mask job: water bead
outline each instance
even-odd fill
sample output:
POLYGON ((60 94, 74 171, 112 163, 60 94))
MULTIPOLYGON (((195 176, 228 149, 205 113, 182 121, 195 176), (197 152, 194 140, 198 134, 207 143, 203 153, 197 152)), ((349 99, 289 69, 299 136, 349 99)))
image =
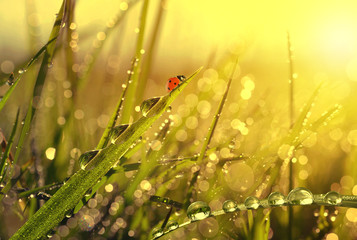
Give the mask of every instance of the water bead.
POLYGON ((228 213, 236 211, 238 209, 237 204, 235 201, 231 200, 226 200, 223 204, 222 210, 223 208, 224 212, 228 213))
POLYGON ((275 192, 271 193, 268 197, 268 204, 271 206, 281 206, 285 204, 286 203, 286 199, 284 195, 282 193, 278 192, 275 192))
POLYGON ((310 190, 302 187, 298 187, 290 191, 290 192, 287 197, 288 202, 292 205, 309 205, 313 203, 313 195, 310 190))
POLYGON ((187 210, 187 215, 190 220, 193 221, 201 220, 206 218, 210 216, 211 210, 207 203, 202 201, 196 201, 189 206, 187 210))
POLYGON ((100 150, 90 150, 92 151, 88 151, 82 154, 79 158, 79 162, 81 169, 85 169, 85 167, 89 161, 95 157, 99 151, 100 150))
POLYGON ((251 196, 249 197, 247 197, 244 203, 244 205, 245 205, 247 209, 256 209, 260 206, 259 201, 259 199, 255 197, 251 196))
POLYGON ((324 197, 324 202, 330 205, 340 205, 342 202, 342 198, 340 194, 334 191, 331 191, 327 193, 324 197))
POLYGON ((140 107, 140 109, 142 113, 143 116, 146 117, 150 109, 152 109, 152 107, 162 98, 160 97, 152 97, 154 98, 150 98, 143 101, 140 107))
POLYGON ((158 238, 163 235, 163 230, 160 228, 154 228, 152 232, 152 236, 154 239, 158 238))
POLYGON ((110 141, 113 142, 128 128, 129 124, 123 124, 118 126, 117 126, 111 129, 110 133, 109 134, 110 141))
POLYGON ((168 221, 167 228, 169 231, 172 231, 178 228, 179 226, 179 224, 175 221, 170 221, 169 223, 168 221))

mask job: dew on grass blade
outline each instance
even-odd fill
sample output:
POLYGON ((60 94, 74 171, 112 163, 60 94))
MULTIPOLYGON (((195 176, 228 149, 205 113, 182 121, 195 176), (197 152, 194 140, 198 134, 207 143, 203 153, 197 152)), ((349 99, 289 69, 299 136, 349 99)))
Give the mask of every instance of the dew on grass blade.
POLYGON ((26 70, 22 68, 23 69, 18 70, 18 73, 21 74, 25 73, 26 71, 26 70))
POLYGON ((238 209, 237 207, 237 203, 235 201, 231 200, 227 200, 223 203, 223 207, 222 207, 224 211, 224 212, 228 213, 236 211, 238 209))
POLYGON ((152 97, 154 98, 150 98, 143 101, 140 107, 140 109, 142 113, 143 116, 146 117, 149 111, 161 98, 162 97, 152 97))
POLYGON ((259 199, 253 196, 250 196, 246 198, 244 204, 245 205, 247 209, 256 209, 260 206, 259 201, 259 199))
POLYGON ((11 86, 14 84, 14 73, 12 72, 9 77, 7 83, 10 87, 11 86))
POLYGON ((113 128, 112 128, 109 135, 110 137, 110 141, 113 143, 124 131, 128 128, 129 124, 124 124, 122 125, 117 126, 113 128))
POLYGON ((341 195, 337 192, 333 191, 331 191, 327 193, 324 198, 324 202, 330 205, 340 205, 342 203, 342 199, 341 195))
POLYGON ((166 226, 169 231, 172 231, 178 228, 179 226, 179 225, 176 221, 172 220, 173 221, 168 222, 167 226, 166 226))
POLYGON ((287 197, 287 201, 292 205, 309 205, 313 203, 313 195, 310 190, 302 187, 298 187, 290 191, 290 192, 287 197))
POLYGON ((282 193, 278 192, 275 192, 271 193, 268 197, 268 203, 269 205, 274 207, 277 206, 281 206, 285 204, 286 203, 286 199, 284 195, 282 193))
POLYGON ((197 202, 193 202, 188 208, 187 211, 187 215, 190 220, 193 221, 201 220, 206 218, 210 216, 211 210, 207 203, 202 201, 195 201, 197 202))
POLYGON ((152 236, 154 239, 158 238, 163 235, 163 230, 160 228, 154 228, 152 232, 152 236))
POLYGON ((90 150, 92 151, 88 151, 82 154, 79 158, 79 162, 81 169, 85 170, 85 167, 89 161, 95 157, 99 151, 100 150, 90 150))

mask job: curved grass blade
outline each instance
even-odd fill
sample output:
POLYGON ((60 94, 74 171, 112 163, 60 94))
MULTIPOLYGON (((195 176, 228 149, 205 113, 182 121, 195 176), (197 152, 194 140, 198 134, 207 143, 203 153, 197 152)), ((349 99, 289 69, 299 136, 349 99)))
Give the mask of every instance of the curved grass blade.
POLYGON ((51 39, 36 53, 34 57, 31 58, 31 59, 26 66, 26 67, 20 70, 19 69, 19 74, 14 82, 8 90, 1 99, 0 102, 0 113, 1 111, 5 105, 5 104, 12 93, 16 87, 22 76, 29 68, 39 57, 47 48, 51 43, 57 39, 57 36, 55 36, 55 37, 51 39))
POLYGON ((125 153, 139 138, 165 111, 179 94, 186 86, 198 73, 203 68, 200 68, 185 81, 182 83, 169 94, 161 98, 158 102, 148 113, 147 117, 142 117, 130 126, 118 138, 115 143, 101 150, 85 167, 85 169, 81 169, 72 176, 34 215, 9 239, 37 239, 42 238, 65 217, 66 213, 72 210, 82 198, 84 194, 98 182, 118 161, 125 153))
POLYGON ((154 25, 154 27, 148 48, 146 52, 145 51, 145 56, 143 64, 142 71, 140 74, 140 88, 137 89, 137 96, 143 96, 146 88, 148 76, 149 76, 154 57, 156 48, 157 44, 158 45, 161 26, 163 22, 163 19, 165 10, 166 0, 161 0, 158 4, 158 11, 154 25))
POLYGON ((137 64, 133 70, 133 75, 131 84, 128 86, 128 90, 126 99, 124 103, 123 109, 122 116, 120 123, 128 123, 130 117, 133 111, 135 102, 137 98, 138 87, 142 87, 138 84, 139 81, 140 67, 143 55, 142 51, 143 49, 144 35, 146 26, 146 22, 148 10, 149 0, 144 0, 141 13, 141 17, 139 29, 140 31, 138 35, 136 46, 135 55, 136 60, 137 58, 137 64))
POLYGON ((128 12, 132 7, 132 6, 138 2, 140 2, 137 0, 130 0, 126 2, 128 6, 128 9, 124 11, 120 10, 113 25, 107 27, 104 32, 106 37, 101 43, 99 47, 94 47, 92 50, 90 55, 92 56, 93 61, 90 62, 85 68, 85 72, 82 73, 78 80, 78 89, 81 89, 86 85, 89 74, 94 66, 95 62, 98 58, 98 56, 103 48, 104 44, 109 37, 109 36, 113 31, 122 21, 128 12))
POLYGON ((0 184, 2 183, 5 177, 6 173, 4 170, 5 170, 6 161, 9 157, 9 156, 13 142, 17 127, 18 123, 19 111, 20 113, 19 108, 16 115, 16 116, 11 133, 5 150, 2 156, 2 158, 0 166, 0 184))
POLYGON ((101 149, 107 145, 109 137, 109 133, 112 128, 114 127, 119 116, 119 112, 122 106, 123 100, 126 94, 128 85, 131 80, 132 82, 132 74, 134 69, 138 62, 136 58, 134 58, 132 62, 132 64, 131 71, 129 72, 126 84, 126 87, 123 87, 123 90, 115 109, 113 112, 111 117, 106 127, 98 144, 96 148, 97 149, 101 149))
MULTIPOLYGON (((221 99, 220 103, 216 112, 213 118, 204 141, 200 152, 197 159, 197 164, 200 165, 202 164, 206 151, 211 140, 218 121, 222 111, 225 102, 228 95, 228 93, 238 62, 238 58, 237 60, 233 67, 232 71, 231 76, 228 82, 224 93, 221 99)), ((198 172, 195 172, 190 183, 186 197, 184 204, 184 207, 188 207, 190 199, 191 199, 193 189, 200 171, 196 171, 198 172)))

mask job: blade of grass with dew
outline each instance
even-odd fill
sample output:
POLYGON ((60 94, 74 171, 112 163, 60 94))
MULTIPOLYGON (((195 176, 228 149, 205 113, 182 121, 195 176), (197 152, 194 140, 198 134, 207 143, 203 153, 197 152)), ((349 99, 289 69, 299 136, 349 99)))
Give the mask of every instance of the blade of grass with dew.
POLYGON ((138 98, 137 94, 138 90, 138 87, 142 87, 138 83, 139 81, 140 67, 142 60, 143 54, 142 49, 143 51, 144 36, 146 25, 147 16, 148 10, 149 0, 144 0, 141 12, 139 31, 136 45, 135 56, 137 60, 137 64, 134 69, 133 72, 132 82, 128 86, 127 95, 124 104, 122 112, 122 116, 119 123, 128 123, 131 115, 134 109, 135 102, 138 98))
MULTIPOLYGON (((165 148, 161 147, 158 151, 154 151, 150 148, 145 157, 147 159, 142 159, 141 164, 141 165, 138 172, 135 176, 133 180, 127 188, 124 194, 125 201, 127 204, 131 204, 133 200, 134 193, 141 181, 143 180, 150 175, 158 164, 158 161, 160 154, 161 156, 165 148)), ((161 130, 158 135, 155 139, 157 141, 163 141, 166 135, 169 128, 170 122, 169 122, 165 124, 165 125, 161 130)))
POLYGON ((2 159, 0 165, 0 184, 2 183, 4 179, 6 174, 5 170, 6 162, 9 157, 10 153, 17 127, 20 109, 18 109, 16 116, 11 133, 5 150, 3 154, 2 155, 2 159))
POLYGON ((85 67, 85 70, 81 75, 78 80, 78 89, 81 89, 86 85, 89 74, 94 66, 95 62, 98 58, 98 56, 103 48, 104 44, 109 37, 112 33, 115 28, 120 25, 120 24, 128 12, 128 10, 131 10, 134 5, 140 1, 138 0, 129 0, 125 2, 127 6, 125 10, 120 10, 120 11, 117 15, 114 22, 107 25, 107 27, 104 31, 105 36, 106 36, 104 40, 102 40, 100 45, 98 46, 100 47, 93 47, 92 52, 91 50, 90 56, 92 56, 93 61, 89 61, 91 62, 85 67))
POLYGON ((115 144, 111 144, 102 150, 83 168, 79 169, 44 205, 9 239, 38 239, 43 237, 64 218, 67 212, 72 210, 82 198, 85 193, 97 183, 118 161, 125 153, 139 138, 166 110, 178 95, 197 74, 203 68, 200 68, 185 81, 172 91, 160 99, 148 112, 147 117, 142 117, 130 126, 116 139, 115 144))
POLYGON ((141 142, 137 144, 132 148, 131 148, 126 152, 124 156, 119 159, 121 165, 120 165, 111 169, 105 176, 105 181, 99 181, 92 189, 91 193, 85 196, 75 207, 73 212, 74 214, 78 212, 96 192, 102 185, 106 183, 106 179, 107 180, 113 175, 120 172, 121 171, 125 171, 123 172, 129 171, 138 170, 141 164, 139 163, 130 164, 126 165, 122 165, 128 159, 141 148, 142 144, 142 142, 141 142))
MULTIPOLYGON (((238 62, 238 57, 232 69, 232 71, 231 76, 228 82, 224 93, 222 97, 217 110, 213 118, 210 126, 208 130, 207 134, 205 138, 200 152, 197 159, 197 163, 199 166, 202 164, 205 154, 205 153, 210 142, 219 119, 225 102, 228 95, 228 93, 238 62)), ((189 204, 193 189, 200 171, 199 169, 197 172, 195 172, 190 183, 184 203, 184 208, 187 208, 189 204)))
POLYGON ((24 198, 30 196, 32 194, 37 193, 41 191, 49 190, 53 190, 53 189, 61 187, 64 183, 65 182, 56 182, 58 183, 53 183, 40 187, 39 187, 25 191, 20 191, 22 192, 18 193, 18 198, 24 198))
POLYGON ((311 114, 310 115, 310 111, 322 86, 323 82, 321 82, 315 90, 309 99, 306 103, 304 107, 298 117, 296 121, 291 130, 291 133, 288 139, 289 142, 293 142, 292 138, 293 139, 300 134, 301 131, 304 126, 305 126, 308 119, 311 114))
POLYGON ((119 112, 122 106, 123 100, 125 97, 127 90, 128 85, 131 80, 132 82, 132 74, 134 69, 137 64, 137 61, 135 57, 132 62, 132 64, 130 72, 128 75, 127 81, 120 97, 116 106, 115 110, 114 110, 110 119, 106 127, 98 144, 96 148, 97 149, 101 149, 105 146, 107 145, 109 137, 109 133, 112 128, 114 127, 119 116, 119 112))
POLYGON ((137 89, 137 96, 143 96, 146 88, 147 82, 150 72, 156 48, 158 44, 159 40, 158 41, 161 25, 162 25, 166 2, 168 0, 161 0, 158 4, 158 11, 154 25, 154 29, 153 29, 148 49, 145 53, 145 57, 143 61, 142 71, 140 74, 140 88, 137 89))
MULTIPOLYGON (((56 41, 54 40, 49 44, 47 44, 45 53, 43 59, 36 81, 33 92, 33 95, 29 103, 28 109, 26 115, 24 124, 21 131, 19 140, 17 146, 13 163, 13 167, 11 169, 9 173, 10 180, 14 171, 14 167, 16 164, 21 151, 23 147, 24 142, 30 129, 31 123, 35 113, 36 109, 33 105, 33 100, 36 96, 40 96, 42 89, 47 73, 48 68, 48 64, 51 63, 54 54, 56 41)), ((56 39, 59 34, 63 17, 64 9, 64 3, 63 1, 61 7, 57 16, 53 27, 49 39, 56 39)), ((8 189, 9 191, 15 182, 9 180, 3 190, 3 193, 7 193, 8 189)), ((33 60, 28 64, 32 64, 34 60, 33 60)), ((4 195, 0 196, 0 200, 4 197, 2 196, 4 195)))
POLYGON ((19 69, 19 74, 14 82, 14 84, 9 88, 0 101, 0 113, 7 101, 19 82, 22 77, 22 76, 29 68, 39 57, 47 48, 49 44, 50 44, 57 39, 57 36, 50 40, 36 53, 34 57, 33 56, 27 64, 26 67, 20 70, 19 69))
MULTIPOLYGON (((294 120, 294 75, 293 53, 293 49, 291 45, 291 41, 289 32, 287 32, 288 57, 289 65, 289 85, 290 95, 289 93, 290 101, 290 129, 292 128, 294 120)), ((291 240, 292 238, 292 231, 294 216, 293 218, 294 211, 293 213, 293 209, 290 205, 288 208, 288 220, 289 218, 288 227, 288 238, 291 240)), ((293 188, 293 180, 294 176, 293 163, 291 160, 294 156, 291 156, 289 162, 289 180, 288 191, 290 192, 293 188)))

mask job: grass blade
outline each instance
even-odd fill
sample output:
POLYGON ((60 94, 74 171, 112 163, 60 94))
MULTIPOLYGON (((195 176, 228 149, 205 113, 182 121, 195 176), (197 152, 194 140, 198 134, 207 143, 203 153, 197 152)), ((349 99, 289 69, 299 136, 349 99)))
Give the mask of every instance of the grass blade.
MULTIPOLYGON (((202 164, 207 148, 210 142, 220 116, 225 102, 228 95, 228 93, 238 62, 238 58, 237 60, 233 67, 232 71, 231 76, 227 84, 226 89, 222 97, 218 108, 213 118, 207 134, 203 143, 201 150, 197 159, 197 164, 200 165, 202 164)), ((190 198, 191 198, 194 185, 196 182, 200 171, 196 171, 198 172, 195 172, 189 186, 186 198, 184 203, 184 207, 187 208, 189 204, 190 198)))
POLYGON ((126 94, 128 85, 129 83, 132 79, 132 74, 133 70, 137 64, 137 59, 133 59, 132 64, 131 71, 129 72, 127 81, 125 87, 123 87, 123 90, 115 109, 113 112, 111 117, 106 127, 98 144, 96 148, 97 149, 101 149, 105 146, 107 145, 109 137, 109 133, 112 128, 114 127, 119 116, 119 112, 122 106, 123 100, 126 94))
POLYGON ((137 38, 135 57, 137 60, 137 64, 133 70, 133 75, 131 84, 128 87, 126 100, 125 100, 122 114, 121 123, 128 123, 131 115, 133 111, 135 102, 139 101, 137 93, 138 89, 138 87, 142 87, 138 84, 139 81, 140 67, 142 59, 143 53, 142 54, 144 38, 144 34, 146 26, 146 22, 148 10, 149 0, 144 0, 141 14, 140 27, 139 26, 140 31, 138 35, 138 40, 137 38))
POLYGON ((6 161, 9 157, 14 138, 16 131, 18 123, 19 112, 19 108, 16 115, 16 116, 11 133, 9 140, 6 146, 4 153, 2 154, 2 158, 0 166, 0 184, 1 184, 5 177, 6 173, 5 171, 6 161))

